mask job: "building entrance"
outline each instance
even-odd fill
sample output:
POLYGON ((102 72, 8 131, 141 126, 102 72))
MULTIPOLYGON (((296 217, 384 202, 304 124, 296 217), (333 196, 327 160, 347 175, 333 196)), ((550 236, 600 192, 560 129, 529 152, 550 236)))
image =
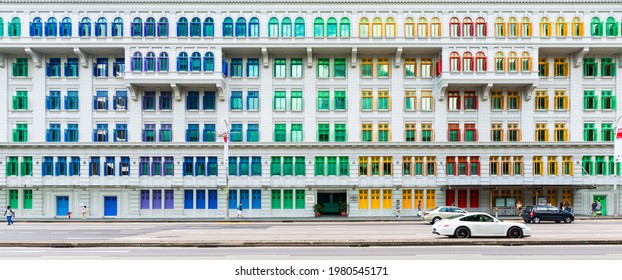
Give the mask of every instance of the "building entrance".
POLYGON ((598 202, 599 200, 601 204, 601 214, 602 216, 606 216, 607 215, 606 210, 607 209, 606 196, 600 195, 602 196, 596 195, 594 195, 594 201, 598 202))
POLYGON ((339 207, 340 202, 346 202, 347 196, 345 191, 318 191, 317 203, 323 204, 324 208, 323 214, 330 215, 340 215, 339 207))

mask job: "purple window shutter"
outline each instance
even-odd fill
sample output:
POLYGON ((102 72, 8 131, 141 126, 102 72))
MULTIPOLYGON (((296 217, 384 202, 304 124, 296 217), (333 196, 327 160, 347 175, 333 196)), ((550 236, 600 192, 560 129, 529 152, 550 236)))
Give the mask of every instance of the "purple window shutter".
POLYGON ((141 190, 141 200, 140 209, 149 209, 149 190, 141 190))
POLYGON ((146 140, 146 132, 143 128, 142 135, 142 141, 145 142, 146 140))
POLYGON ((162 94, 160 94, 159 103, 159 109, 161 110, 162 109, 162 105, 163 101, 162 98, 162 94))
POLYGON ((164 208, 167 209, 174 209, 174 191, 172 190, 165 190, 165 199, 164 208))
POLYGON ((153 190, 153 196, 152 205, 152 209, 162 209, 162 191, 160 190, 153 190))

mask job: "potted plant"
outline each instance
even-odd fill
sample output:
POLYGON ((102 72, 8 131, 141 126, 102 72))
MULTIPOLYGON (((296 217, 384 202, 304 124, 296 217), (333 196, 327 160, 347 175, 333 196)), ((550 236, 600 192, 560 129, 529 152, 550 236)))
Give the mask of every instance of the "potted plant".
POLYGON ((341 202, 339 205, 339 209, 341 213, 341 216, 345 217, 347 216, 348 204, 345 202, 341 202))
POLYGON ((319 217, 324 210, 324 206, 322 204, 318 203, 316 203, 313 207, 313 209, 315 213, 315 217, 319 217))

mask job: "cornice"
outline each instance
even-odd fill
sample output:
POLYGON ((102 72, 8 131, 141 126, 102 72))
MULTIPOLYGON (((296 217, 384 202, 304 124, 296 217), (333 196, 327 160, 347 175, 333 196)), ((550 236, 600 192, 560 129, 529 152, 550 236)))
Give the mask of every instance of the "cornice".
POLYGON ((0 4, 77 4, 81 5, 88 4, 176 4, 232 4, 251 5, 264 4, 290 4, 294 5, 299 4, 327 5, 346 4, 360 5, 371 4, 445 4, 449 5, 480 4, 499 4, 503 5, 514 4, 622 4, 622 0, 335 0, 237 0, 0 0, 0 4))

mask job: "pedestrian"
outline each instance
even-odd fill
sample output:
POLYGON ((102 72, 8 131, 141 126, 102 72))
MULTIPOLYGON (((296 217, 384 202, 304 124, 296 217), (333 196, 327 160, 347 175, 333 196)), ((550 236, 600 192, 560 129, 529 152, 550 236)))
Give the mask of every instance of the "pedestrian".
POLYGON ((572 212, 571 206, 567 200, 564 205, 564 207, 565 211, 570 212, 572 212))
POLYGON ((596 214, 597 216, 601 216, 602 214, 602 206, 600 202, 600 200, 599 200, 595 203, 597 203, 596 206, 596 214))
POLYGON ((560 206, 559 207, 561 211, 565 210, 565 208, 563 202, 560 201, 560 206))
POLYGON ((517 213, 518 216, 521 216, 522 204, 519 200, 516 205, 517 213))
POLYGON ((243 211, 242 204, 240 201, 238 208, 237 206, 237 218, 244 218, 242 214, 242 209, 243 211))
POLYGON ((10 225, 14 223, 13 220, 13 218, 15 215, 14 211, 12 210, 10 206, 7 206, 7 208, 4 213, 4 214, 6 217, 8 225, 10 225))
POLYGON ((421 201, 418 201, 418 207, 417 205, 418 213, 418 217, 421 217, 422 215, 421 201))
POLYGON ((81 211, 82 215, 82 219, 84 220, 86 219, 87 209, 86 205, 83 205, 83 207, 81 211))
POLYGON ((401 217, 401 209, 400 200, 397 200, 396 203, 396 215, 399 220, 401 217))
POLYGON ((594 201, 591 206, 591 214, 592 216, 596 216, 596 207, 597 205, 596 201, 594 201))

